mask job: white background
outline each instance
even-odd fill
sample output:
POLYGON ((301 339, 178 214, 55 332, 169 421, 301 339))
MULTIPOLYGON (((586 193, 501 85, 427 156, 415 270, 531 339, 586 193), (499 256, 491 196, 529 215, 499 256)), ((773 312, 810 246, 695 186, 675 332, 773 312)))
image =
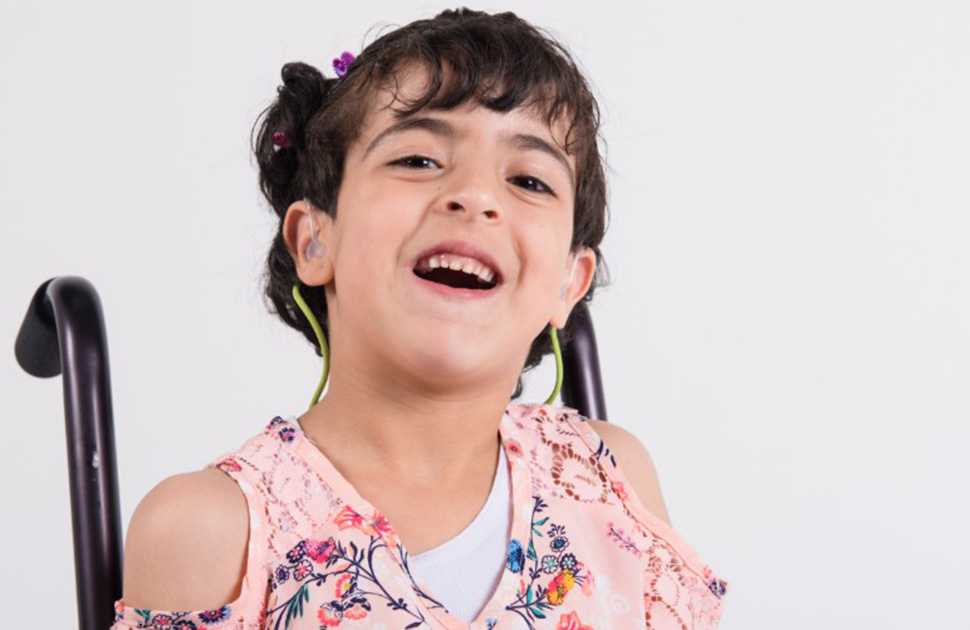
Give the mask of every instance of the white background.
MULTIPOLYGON (((615 280, 593 303, 611 419, 637 434, 655 459, 674 526, 731 585, 721 628, 970 628, 965 609, 970 521, 966 497, 970 379, 970 218, 970 3, 917 0, 770 2, 587 3, 569 0, 548 8, 487 2, 472 5, 489 11, 511 9, 561 38, 585 67, 600 99, 610 166, 612 224, 603 248, 615 280)), ((334 56, 372 41, 381 27, 435 15, 440 3, 5 2, 0 10, 0 256, 4 292, 0 320, 9 358, 0 365, 5 434, 1 444, 4 627, 74 627, 76 610, 61 381, 30 378, 17 367, 11 349, 26 306, 38 284, 55 275, 80 275, 92 281, 101 295, 108 329, 124 524, 145 492, 167 476, 196 469, 257 433, 273 415, 301 413, 319 378, 319 360, 304 340, 265 313, 257 283, 275 222, 258 192, 247 144, 252 123, 273 97, 283 63, 301 59, 326 70, 334 56)), ((531 377, 524 400, 544 400, 554 378, 548 362, 531 377)))

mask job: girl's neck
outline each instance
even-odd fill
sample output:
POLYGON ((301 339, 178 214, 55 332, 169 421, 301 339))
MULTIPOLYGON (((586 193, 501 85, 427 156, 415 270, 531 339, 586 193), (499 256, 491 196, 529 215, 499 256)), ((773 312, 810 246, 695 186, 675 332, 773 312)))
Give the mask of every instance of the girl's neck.
POLYGON ((371 389, 365 384, 376 382, 362 379, 343 379, 331 373, 328 392, 322 400, 300 418, 300 424, 338 468, 351 468, 354 462, 366 462, 375 476, 395 479, 406 485, 422 486, 448 479, 458 479, 476 474, 482 467, 493 470, 498 456, 498 427, 509 398, 502 387, 498 392, 484 390, 446 397, 402 386, 392 385, 371 389))

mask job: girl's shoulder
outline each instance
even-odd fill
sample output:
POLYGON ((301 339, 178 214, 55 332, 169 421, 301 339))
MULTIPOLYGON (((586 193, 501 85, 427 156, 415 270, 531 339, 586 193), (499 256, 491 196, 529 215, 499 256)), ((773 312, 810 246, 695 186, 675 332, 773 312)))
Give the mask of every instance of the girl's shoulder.
POLYGON ((621 426, 601 420, 584 419, 586 425, 595 431, 596 446, 594 452, 610 453, 612 457, 611 464, 618 469, 621 465, 633 491, 648 510, 670 526, 670 519, 663 496, 657 471, 650 453, 637 436, 621 426))
POLYGON ((239 627, 258 622, 264 613, 267 544, 274 528, 268 503, 294 473, 294 466, 287 464, 284 445, 291 441, 292 425, 278 416, 239 447, 214 459, 202 469, 169 477, 154 487, 138 505, 129 525, 125 545, 123 597, 115 602, 115 623, 111 629, 169 627, 180 622, 186 627, 212 626, 239 627))
POLYGON ((243 577, 259 555, 250 535, 249 499, 239 485, 219 470, 207 468, 170 477, 157 484, 138 505, 129 524, 125 544, 123 598, 115 602, 115 628, 140 627, 160 627, 186 618, 187 613, 174 611, 197 611, 195 622, 204 624, 252 613, 246 611, 257 610, 256 596, 243 577))
POLYGON ((647 539, 662 541, 720 598, 726 593, 728 584, 717 577, 692 546, 671 526, 654 466, 648 451, 634 434, 616 424, 587 418, 575 409, 541 404, 512 404, 507 411, 524 442, 523 449, 531 464, 533 487, 541 494, 586 505, 616 519, 617 533, 621 522, 635 529, 647 539))

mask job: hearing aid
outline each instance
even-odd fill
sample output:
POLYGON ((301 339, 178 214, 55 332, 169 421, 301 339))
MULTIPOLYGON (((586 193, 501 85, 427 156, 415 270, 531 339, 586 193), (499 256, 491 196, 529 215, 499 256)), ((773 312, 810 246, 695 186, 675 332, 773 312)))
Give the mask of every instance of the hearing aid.
POLYGON ((559 297, 564 300, 566 297, 566 293, 568 288, 572 283, 578 259, 578 257, 574 257, 568 280, 560 287, 560 292, 559 297))
POLYGON ((307 201, 308 214, 310 222, 311 232, 311 240, 306 249, 306 258, 311 259, 315 257, 324 258, 328 249, 317 239, 318 231, 314 223, 313 213, 309 203, 307 201))

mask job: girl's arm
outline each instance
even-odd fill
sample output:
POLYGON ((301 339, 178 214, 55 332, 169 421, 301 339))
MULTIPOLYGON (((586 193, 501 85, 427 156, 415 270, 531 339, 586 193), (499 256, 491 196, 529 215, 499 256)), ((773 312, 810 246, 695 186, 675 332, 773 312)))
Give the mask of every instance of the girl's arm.
POLYGON ((180 610, 211 610, 233 601, 239 596, 245 571, 249 526, 246 499, 238 485, 220 470, 211 468, 166 478, 147 494, 134 513, 127 532, 124 563, 123 601, 126 606, 143 609, 180 610))
POLYGON ((615 424, 599 420, 587 419, 588 424, 595 430, 606 446, 613 454, 617 464, 627 477, 634 491, 646 508, 654 515, 668 525, 671 524, 654 465, 649 453, 635 435, 615 424))

